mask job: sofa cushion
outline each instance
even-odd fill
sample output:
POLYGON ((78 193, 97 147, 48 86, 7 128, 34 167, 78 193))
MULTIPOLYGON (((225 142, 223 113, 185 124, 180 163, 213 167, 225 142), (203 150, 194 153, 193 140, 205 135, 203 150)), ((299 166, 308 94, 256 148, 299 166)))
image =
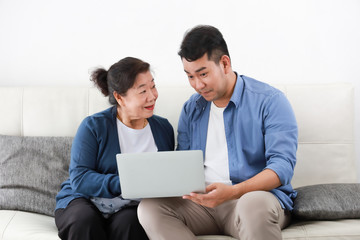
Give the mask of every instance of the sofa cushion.
POLYGON ((70 159, 70 152, 73 137, 30 137, 8 136, 0 135, 0 209, 29 211, 52 216, 54 215, 55 201, 55 197, 60 188, 61 183, 68 178, 68 170, 70 159))
POLYGON ((343 184, 322 184, 306 186, 297 188, 298 195, 294 202, 293 216, 299 219, 312 220, 328 220, 343 219, 360 218, 360 183, 345 183, 343 184))

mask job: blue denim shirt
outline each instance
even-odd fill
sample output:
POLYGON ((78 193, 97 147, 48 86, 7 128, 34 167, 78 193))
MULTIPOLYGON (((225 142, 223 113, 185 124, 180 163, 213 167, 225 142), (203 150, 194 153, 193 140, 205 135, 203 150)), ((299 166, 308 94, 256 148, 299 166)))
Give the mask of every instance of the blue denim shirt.
MULTIPOLYGON (((290 104, 284 94, 280 91, 264 83, 242 75, 237 75, 237 81, 230 101, 224 111, 224 119, 225 133, 227 142, 230 178, 233 184, 239 183, 252 177, 265 169, 271 169, 277 174, 281 182, 281 186, 271 191, 279 200, 283 208, 291 211, 293 207, 293 198, 297 196, 290 183, 293 175, 296 162, 297 141, 298 133, 296 120, 290 104)), ((184 150, 195 149, 202 150, 205 156, 206 141, 210 108, 211 103, 207 101, 200 95, 196 93, 184 104, 179 120, 178 131, 178 150, 184 150)))

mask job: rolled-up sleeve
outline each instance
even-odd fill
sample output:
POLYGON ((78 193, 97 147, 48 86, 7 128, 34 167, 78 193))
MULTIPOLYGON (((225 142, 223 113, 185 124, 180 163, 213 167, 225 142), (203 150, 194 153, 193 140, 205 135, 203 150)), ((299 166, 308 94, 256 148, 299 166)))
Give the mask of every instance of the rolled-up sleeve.
POLYGON ((289 102, 283 93, 279 92, 271 96, 265 104, 264 113, 264 133, 265 147, 266 169, 271 169, 277 174, 283 186, 290 184, 293 175, 296 162, 296 156, 298 137, 298 130, 295 115, 289 102))

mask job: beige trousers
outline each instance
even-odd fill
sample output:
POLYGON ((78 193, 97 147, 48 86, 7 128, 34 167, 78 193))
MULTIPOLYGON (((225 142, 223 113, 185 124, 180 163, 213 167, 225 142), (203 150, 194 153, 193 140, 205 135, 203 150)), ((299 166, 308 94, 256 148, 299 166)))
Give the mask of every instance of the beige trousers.
POLYGON ((181 198, 169 198, 143 199, 138 208, 138 217, 149 238, 155 240, 196 240, 195 236, 204 235, 226 235, 243 240, 274 240, 282 239, 281 230, 289 224, 291 219, 290 214, 282 208, 278 200, 272 193, 263 191, 254 191, 244 195, 239 199, 226 202, 214 208, 208 208, 197 204, 189 200, 185 200, 181 198))

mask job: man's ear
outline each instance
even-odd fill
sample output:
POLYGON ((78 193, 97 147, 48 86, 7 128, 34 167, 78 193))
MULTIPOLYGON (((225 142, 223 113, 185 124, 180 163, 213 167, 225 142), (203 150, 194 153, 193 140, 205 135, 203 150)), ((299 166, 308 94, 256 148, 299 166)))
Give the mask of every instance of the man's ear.
POLYGON ((124 103, 123 98, 120 94, 115 91, 113 91, 113 95, 117 102, 120 106, 123 106, 124 103))
POLYGON ((220 60, 220 63, 224 70, 225 75, 226 74, 232 71, 231 65, 231 61, 229 57, 230 56, 224 55, 223 55, 220 60))

